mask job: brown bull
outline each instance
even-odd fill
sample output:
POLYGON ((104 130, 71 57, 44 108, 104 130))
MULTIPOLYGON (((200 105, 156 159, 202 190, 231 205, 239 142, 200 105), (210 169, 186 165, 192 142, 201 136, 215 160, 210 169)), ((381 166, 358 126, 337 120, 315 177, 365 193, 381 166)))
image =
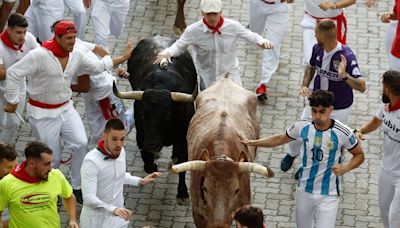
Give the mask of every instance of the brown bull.
POLYGON ((190 189, 194 221, 197 227, 230 227, 232 220, 232 213, 236 208, 250 203, 251 194, 250 185, 250 171, 271 177, 273 173, 269 168, 253 163, 257 148, 240 144, 240 135, 250 139, 258 139, 260 130, 259 121, 256 115, 257 99, 256 95, 235 84, 231 79, 224 78, 201 93, 196 100, 197 110, 190 123, 187 138, 189 150, 189 162, 173 166, 171 171, 178 172, 191 170, 191 184, 190 189))

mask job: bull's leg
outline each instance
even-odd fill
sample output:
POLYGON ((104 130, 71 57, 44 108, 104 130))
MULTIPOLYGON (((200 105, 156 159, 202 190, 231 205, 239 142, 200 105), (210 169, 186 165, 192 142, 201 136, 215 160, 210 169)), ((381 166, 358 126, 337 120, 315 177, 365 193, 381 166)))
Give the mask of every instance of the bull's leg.
POLYGON ((174 31, 177 35, 181 35, 185 29, 186 27, 184 12, 184 8, 185 0, 177 0, 178 7, 177 12, 173 29, 174 31))
MULTIPOLYGON (((189 203, 189 196, 188 191, 185 180, 185 176, 186 172, 181 172, 183 173, 179 173, 179 180, 177 192, 177 204, 182 205, 188 205, 189 203)), ((174 156, 177 156, 177 164, 182 163, 188 161, 188 156, 187 143, 185 142, 181 144, 175 144, 173 147, 172 157, 170 158, 174 159, 174 156)))
POLYGON ((141 151, 140 149, 142 159, 144 163, 144 171, 147 173, 152 173, 157 171, 157 166, 154 162, 154 154, 148 153, 150 152, 145 151, 142 149, 141 151))

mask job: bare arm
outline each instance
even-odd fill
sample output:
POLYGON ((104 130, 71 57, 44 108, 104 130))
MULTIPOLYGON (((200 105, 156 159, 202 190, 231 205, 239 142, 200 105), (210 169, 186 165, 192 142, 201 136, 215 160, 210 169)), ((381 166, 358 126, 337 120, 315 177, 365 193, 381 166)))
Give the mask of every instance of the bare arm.
POLYGON ((348 151, 353 155, 353 156, 350 161, 346 164, 345 165, 337 164, 332 167, 333 172, 338 176, 341 176, 350 171, 356 168, 362 164, 365 159, 364 157, 364 153, 360 145, 360 143, 359 143, 352 149, 348 151))
POLYGON ((304 73, 304 75, 302 85, 299 91, 299 95, 303 96, 304 97, 309 97, 311 94, 311 92, 309 88, 310 83, 312 79, 315 74, 315 67, 308 65, 304 73))
POLYGON ((264 147, 275 147, 292 141, 293 139, 288 137, 286 133, 285 131, 285 133, 277 134, 270 137, 265 138, 256 140, 252 140, 246 139, 242 137, 241 143, 251 146, 264 147))
POLYGON ((115 57, 112 59, 113 65, 114 66, 121 64, 125 61, 129 59, 132 53, 133 49, 133 42, 130 40, 128 40, 127 43, 127 45, 122 56, 115 57))
POLYGON ((6 69, 5 69, 3 64, 0 64, 0 80, 5 80, 6 76, 6 69))
POLYGON ((67 198, 63 198, 64 204, 64 206, 67 211, 69 218, 69 227, 74 228, 79 228, 77 221, 76 212, 76 199, 74 195, 75 194, 71 194, 71 197, 67 198))
POLYGON ((356 135, 358 139, 363 139, 363 134, 366 134, 374 131, 379 127, 381 126, 382 122, 382 120, 378 119, 376 116, 371 119, 371 120, 364 124, 361 128, 357 129, 356 130, 356 135))
POLYGON ((89 75, 82 75, 77 77, 78 84, 71 84, 71 90, 74 92, 81 92, 85 93, 89 92, 90 88, 90 79, 89 75))
POLYGON ((365 80, 360 78, 355 78, 347 75, 347 78, 349 78, 345 81, 351 88, 360 92, 365 92, 366 88, 365 80))
POLYGON ((356 0, 342 0, 340 1, 335 3, 336 7, 335 9, 345 8, 352 5, 356 3, 356 0))

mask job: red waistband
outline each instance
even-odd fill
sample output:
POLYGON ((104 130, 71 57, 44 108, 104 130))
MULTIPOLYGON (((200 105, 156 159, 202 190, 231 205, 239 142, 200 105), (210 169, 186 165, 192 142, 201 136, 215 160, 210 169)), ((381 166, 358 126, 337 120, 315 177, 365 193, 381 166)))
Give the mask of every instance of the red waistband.
POLYGON ((69 100, 66 101, 62 103, 58 104, 48 104, 33 100, 33 99, 29 97, 28 101, 29 103, 30 104, 37 107, 47 109, 55 109, 60 107, 69 102, 69 100))
MULTIPOLYGON (((274 1, 269 2, 271 1, 261 0, 262 1, 267 4, 275 4, 278 2, 274 1)), ((286 1, 287 0, 280 0, 280 3, 282 3, 286 1)))

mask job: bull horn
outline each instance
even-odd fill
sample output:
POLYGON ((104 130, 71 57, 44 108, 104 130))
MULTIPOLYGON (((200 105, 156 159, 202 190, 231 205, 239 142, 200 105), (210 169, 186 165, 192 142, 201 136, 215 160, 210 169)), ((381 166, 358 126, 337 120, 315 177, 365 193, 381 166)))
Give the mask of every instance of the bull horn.
POLYGON ((196 170, 203 170, 205 167, 205 161, 195 160, 197 161, 190 161, 175 165, 173 165, 170 169, 171 172, 175 173, 179 173, 187 171, 196 170))
POLYGON ((239 166, 240 171, 245 172, 251 172, 255 173, 269 177, 273 177, 274 176, 274 172, 268 167, 265 167, 259 164, 248 162, 241 162, 240 161, 239 166))
POLYGON ((115 95, 116 96, 122 99, 126 99, 141 100, 144 92, 142 91, 138 91, 120 92, 118 90, 115 82, 113 82, 113 91, 115 95))
POLYGON ((198 85, 196 80, 196 82, 195 89, 191 95, 185 93, 177 92, 171 92, 171 99, 176 102, 191 102, 195 100, 197 96, 198 92, 198 85))

